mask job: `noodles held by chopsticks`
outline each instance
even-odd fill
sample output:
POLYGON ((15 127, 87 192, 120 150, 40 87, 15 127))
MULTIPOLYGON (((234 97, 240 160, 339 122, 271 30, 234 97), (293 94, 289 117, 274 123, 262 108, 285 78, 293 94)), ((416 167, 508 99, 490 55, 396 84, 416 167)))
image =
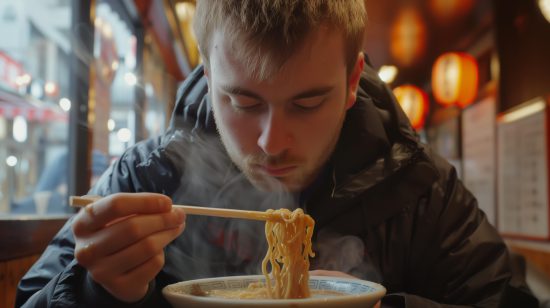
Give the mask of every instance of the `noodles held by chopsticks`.
POLYGON ((266 221, 265 230, 268 246, 268 251, 262 263, 262 272, 266 278, 266 287, 269 298, 305 298, 310 296, 308 281, 309 281, 309 257, 314 257, 314 252, 312 251, 311 238, 313 233, 314 223, 312 218, 304 213, 302 209, 298 208, 292 212, 288 209, 268 210, 269 214, 280 214, 284 222, 266 221), (271 267, 271 273, 268 273, 268 262, 271 267), (272 283, 273 278, 274 286, 272 283))
POLYGON ((268 210, 267 213, 281 216, 282 221, 267 220, 265 227, 265 231, 268 247, 267 253, 262 263, 262 272, 265 277, 265 285, 260 282, 250 284, 247 289, 235 290, 212 290, 208 292, 210 296, 237 299, 256 299, 263 298, 282 299, 305 298, 310 297, 309 282, 309 257, 314 257, 311 241, 315 221, 300 208, 293 211, 286 209, 268 210), (269 272, 268 265, 272 271, 269 272))

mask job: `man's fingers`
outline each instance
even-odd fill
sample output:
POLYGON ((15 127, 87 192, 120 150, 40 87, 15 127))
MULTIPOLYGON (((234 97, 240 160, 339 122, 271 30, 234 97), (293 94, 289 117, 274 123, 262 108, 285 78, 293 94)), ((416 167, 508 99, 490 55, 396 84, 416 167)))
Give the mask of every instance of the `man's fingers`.
POLYGON ((129 271, 121 277, 122 281, 130 284, 135 281, 139 281, 148 282, 152 280, 162 268, 164 265, 164 252, 161 252, 147 260, 139 266, 129 271))
POLYGON ((76 246, 75 255, 80 264, 84 265, 93 264, 96 258, 104 258, 128 247, 163 231, 180 227, 184 223, 185 215, 183 211, 179 209, 174 209, 170 212, 152 215, 136 215, 100 230, 88 238, 85 238, 78 242, 82 244, 76 246))
POLYGON ((101 262, 91 267, 89 270, 95 281, 107 281, 112 280, 108 277, 114 277, 123 275, 139 267, 148 260, 156 255, 163 252, 163 248, 180 234, 184 230, 184 225, 182 224, 177 227, 153 234, 132 245, 125 249, 115 253, 102 259, 101 262))
POLYGON ((123 275, 119 276, 108 284, 104 286, 108 291, 118 295, 117 298, 126 302, 135 302, 140 300, 146 294, 149 282, 152 281, 164 265, 165 261, 164 256, 164 252, 160 252, 147 260, 139 266, 123 275))
POLYGON ((93 232, 102 228, 109 223, 115 220, 137 214, 150 214, 166 212, 170 211, 171 207, 171 201, 169 197, 160 194, 144 193, 121 193, 108 196, 88 205, 84 210, 79 213, 73 225, 73 232, 77 235, 82 235, 93 232))

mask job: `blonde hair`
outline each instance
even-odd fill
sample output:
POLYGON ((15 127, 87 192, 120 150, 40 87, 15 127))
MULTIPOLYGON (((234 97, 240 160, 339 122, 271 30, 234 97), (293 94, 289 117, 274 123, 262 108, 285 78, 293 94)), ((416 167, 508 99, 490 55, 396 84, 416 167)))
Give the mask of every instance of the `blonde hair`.
POLYGON ((214 32, 220 30, 227 40, 237 47, 233 49, 233 56, 242 61, 249 70, 249 75, 260 80, 265 80, 280 69, 288 59, 301 45, 308 34, 323 24, 341 31, 344 37, 347 70, 349 75, 355 64, 358 54, 362 49, 366 16, 364 0, 197 0, 197 6, 193 25, 200 52, 206 67, 210 67, 209 57, 212 39, 214 32))

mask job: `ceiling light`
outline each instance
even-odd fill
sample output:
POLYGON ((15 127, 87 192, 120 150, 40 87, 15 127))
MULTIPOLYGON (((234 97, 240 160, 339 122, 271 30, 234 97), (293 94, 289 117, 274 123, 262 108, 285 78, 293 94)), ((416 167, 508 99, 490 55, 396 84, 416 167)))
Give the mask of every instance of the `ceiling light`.
POLYGON ((70 110, 71 106, 71 101, 67 98, 61 98, 59 101, 59 106, 60 106, 62 110, 66 112, 70 110))
POLYGON ((137 79, 136 75, 130 72, 126 72, 124 76, 124 79, 128 85, 133 86, 137 84, 137 79))
POLYGON ((6 164, 11 167, 13 167, 17 164, 18 160, 16 156, 11 155, 6 158, 6 164))
POLYGON ((58 92, 58 87, 56 83, 51 81, 48 81, 44 86, 44 90, 47 95, 52 96, 56 95, 58 92))
POLYGON ((113 119, 109 119, 107 122, 107 127, 109 131, 113 131, 115 129, 116 123, 113 119))
POLYGON ((189 2, 181 2, 176 4, 176 12, 179 18, 183 21, 191 20, 193 16, 195 11, 195 5, 189 2))
POLYGON ((127 128, 121 128, 117 133, 117 137, 120 142, 129 142, 132 136, 132 132, 127 128))
POLYGON ((25 118, 21 116, 16 116, 13 121, 13 129, 12 127, 13 135, 13 139, 18 142, 21 143, 25 142, 27 139, 28 134, 27 127, 27 122, 25 118))
POLYGON ((505 114, 501 117, 501 121, 505 123, 512 122, 516 121, 534 114, 541 111, 545 109, 546 105, 544 100, 541 98, 537 98, 529 102, 526 103, 517 109, 512 111, 505 114))
POLYGON ((538 4, 541 11, 544 16, 549 23, 550 21, 550 0, 538 0, 538 4))
POLYGON ((378 75, 382 81, 383 81, 388 84, 392 83, 395 79, 397 75, 398 71, 397 67, 396 67, 392 65, 383 65, 379 70, 378 75))

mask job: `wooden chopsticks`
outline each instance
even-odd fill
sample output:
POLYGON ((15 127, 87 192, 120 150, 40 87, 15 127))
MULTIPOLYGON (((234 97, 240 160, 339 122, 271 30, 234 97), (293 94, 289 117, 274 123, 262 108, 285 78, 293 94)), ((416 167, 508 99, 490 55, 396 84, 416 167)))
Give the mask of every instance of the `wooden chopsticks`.
MULTIPOLYGON (((218 208, 201 207, 185 205, 177 205, 175 204, 171 207, 181 208, 189 215, 196 215, 211 216, 229 218, 235 218, 264 221, 268 220, 275 221, 282 221, 282 217, 280 215, 267 213, 268 212, 242 210, 218 208)), ((94 196, 70 196, 70 205, 74 207, 83 207, 100 199, 102 197, 94 196)))

